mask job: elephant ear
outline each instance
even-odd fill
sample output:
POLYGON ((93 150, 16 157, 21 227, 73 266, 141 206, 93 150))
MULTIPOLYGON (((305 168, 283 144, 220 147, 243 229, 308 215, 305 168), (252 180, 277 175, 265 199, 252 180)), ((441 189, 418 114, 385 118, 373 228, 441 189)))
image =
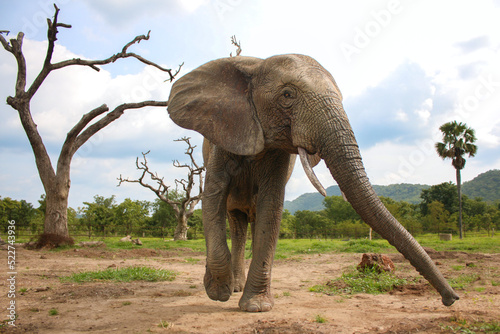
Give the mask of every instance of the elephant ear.
POLYGON ((264 149, 264 136, 262 128, 253 108, 249 92, 249 85, 253 73, 258 70, 262 60, 257 58, 247 57, 232 57, 215 60, 203 65, 185 75, 175 82, 171 90, 168 103, 168 111, 172 120, 181 127, 194 130, 200 133, 211 142, 234 154, 243 155, 255 155, 264 149))

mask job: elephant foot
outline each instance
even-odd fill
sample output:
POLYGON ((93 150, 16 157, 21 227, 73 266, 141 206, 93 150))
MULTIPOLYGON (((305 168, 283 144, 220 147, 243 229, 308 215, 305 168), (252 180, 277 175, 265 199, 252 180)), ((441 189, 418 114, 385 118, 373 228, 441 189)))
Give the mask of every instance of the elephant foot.
POLYGON ((204 278, 204 284, 206 292, 210 299, 223 302, 228 301, 234 289, 233 281, 233 275, 230 269, 226 275, 223 274, 219 275, 213 275, 207 266, 204 278))
POLYGON ((244 288, 246 281, 246 277, 243 275, 244 276, 238 275, 234 275, 234 292, 242 292, 244 288))
POLYGON ((266 312, 271 311, 274 305, 273 298, 268 294, 258 294, 260 295, 255 295, 248 298, 244 295, 242 297, 239 302, 239 306, 242 311, 251 312, 266 312))

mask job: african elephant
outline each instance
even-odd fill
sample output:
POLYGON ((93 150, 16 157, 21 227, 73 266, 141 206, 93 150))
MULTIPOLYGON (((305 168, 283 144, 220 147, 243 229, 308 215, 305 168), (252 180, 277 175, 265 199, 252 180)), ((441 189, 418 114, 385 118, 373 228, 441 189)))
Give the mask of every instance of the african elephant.
POLYGON ((172 87, 168 103, 168 111, 172 120, 181 127, 197 131, 206 138, 206 182, 202 201, 203 219, 207 250, 207 261, 204 282, 207 294, 212 300, 227 301, 233 292, 243 290, 239 305, 242 310, 254 312, 272 310, 273 300, 270 291, 271 273, 282 213, 285 188, 293 155, 299 154, 309 177, 318 189, 323 189, 311 171, 310 158, 317 157, 323 159, 346 198, 366 223, 398 249, 441 295, 443 304, 449 306, 459 299, 426 252, 411 235, 387 210, 376 195, 366 175, 357 143, 342 104, 342 95, 332 75, 316 61, 308 56, 291 54, 274 56, 266 59, 239 56, 210 61, 180 78, 172 87), (253 254, 246 281, 243 254, 248 222, 252 222, 253 254), (231 253, 226 242, 226 216, 229 220, 233 244, 231 253))

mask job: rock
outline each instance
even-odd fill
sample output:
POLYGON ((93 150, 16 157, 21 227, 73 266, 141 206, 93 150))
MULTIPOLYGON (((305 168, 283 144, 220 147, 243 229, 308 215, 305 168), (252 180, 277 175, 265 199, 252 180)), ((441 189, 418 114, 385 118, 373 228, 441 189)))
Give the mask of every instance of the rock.
POLYGON ((106 244, 102 241, 83 241, 79 243, 80 248, 81 247, 96 247, 103 246, 106 244))
POLYGON ((451 241, 452 239, 452 234, 444 233, 440 233, 439 236, 440 240, 445 241, 451 241))
POLYGON ((132 242, 131 236, 129 235, 127 235, 127 236, 120 239, 120 242, 132 242))
POLYGON ((133 240, 131 240, 132 243, 138 245, 142 245, 142 243, 138 237, 137 239, 133 240))
POLYGON ((363 254, 361 262, 358 264, 357 268, 360 272, 367 268, 371 269, 375 269, 379 273, 383 271, 390 272, 394 272, 395 268, 394 264, 390 258, 385 255, 379 254, 367 254, 363 254))

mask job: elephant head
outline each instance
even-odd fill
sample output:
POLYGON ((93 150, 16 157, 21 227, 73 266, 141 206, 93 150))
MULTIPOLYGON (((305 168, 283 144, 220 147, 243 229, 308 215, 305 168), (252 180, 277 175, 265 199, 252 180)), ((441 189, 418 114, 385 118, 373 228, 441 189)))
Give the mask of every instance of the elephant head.
MULTIPOLYGON (((263 59, 248 57, 234 57, 215 60, 201 66, 181 78, 173 85, 168 104, 168 110, 173 121, 181 127, 196 130, 213 143, 236 155, 256 155, 264 150, 279 149, 292 154, 299 154, 306 170, 310 168, 310 157, 323 159, 346 198, 366 223, 398 249, 441 295, 443 304, 449 306, 459 298, 447 282, 425 251, 405 228, 392 216, 379 199, 372 187, 365 172, 357 142, 342 104, 342 95, 332 75, 311 57, 300 55, 281 55, 263 59)), ((309 170, 308 175, 318 189, 323 189, 309 170)))

